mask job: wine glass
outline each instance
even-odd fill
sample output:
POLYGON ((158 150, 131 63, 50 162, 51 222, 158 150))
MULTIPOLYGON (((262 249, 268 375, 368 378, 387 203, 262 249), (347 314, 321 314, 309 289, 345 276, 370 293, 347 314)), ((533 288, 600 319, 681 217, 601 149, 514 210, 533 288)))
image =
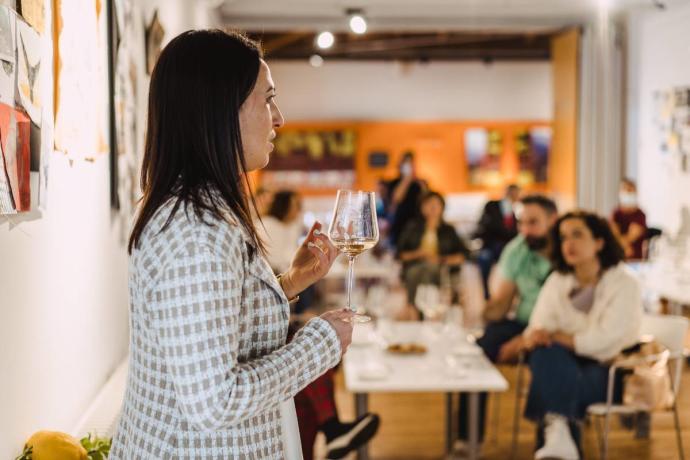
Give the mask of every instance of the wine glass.
POLYGON ((379 238, 379 234, 376 211, 375 193, 362 191, 338 190, 333 215, 329 229, 329 237, 334 246, 335 246, 348 257, 347 299, 347 307, 355 313, 353 320, 357 322, 365 322, 370 321, 371 317, 357 313, 357 309, 351 303, 352 292, 354 281, 354 261, 359 254, 375 246, 379 238))

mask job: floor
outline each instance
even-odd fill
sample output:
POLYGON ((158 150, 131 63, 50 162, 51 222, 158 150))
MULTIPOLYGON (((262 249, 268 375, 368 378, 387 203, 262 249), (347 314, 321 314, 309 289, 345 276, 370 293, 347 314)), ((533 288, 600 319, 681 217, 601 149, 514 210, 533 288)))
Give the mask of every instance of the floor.
MULTIPOLYGON (((398 394, 388 394, 372 395, 369 400, 370 410, 380 414, 382 422, 379 432, 370 445, 370 457, 375 460, 444 459, 445 401, 443 394, 420 393, 412 395, 398 394)), ((678 459, 672 413, 653 414, 651 436, 650 440, 635 440, 632 433, 621 428, 617 421, 613 423, 613 429, 610 439, 610 460, 629 460, 642 459, 667 460, 678 459)), ((488 460, 510 459, 512 424, 516 395, 510 390, 499 397, 490 397, 487 433, 487 439, 482 447, 481 458, 488 460)), ((684 430, 685 453, 690 459, 690 370, 685 369, 679 398, 681 423, 684 430)), ((521 423, 516 459, 531 459, 534 447, 534 425, 524 419, 521 423)), ((354 396, 345 391, 341 372, 336 381, 336 397, 341 419, 350 420, 354 414, 354 396)), ((588 459, 598 459, 596 432, 592 424, 586 431, 584 437, 585 454, 588 459)), ((514 367, 501 368, 513 389, 516 375, 514 367)), ((323 442, 320 438, 316 453, 323 452, 323 442)), ((356 458, 352 454, 348 459, 356 458)))

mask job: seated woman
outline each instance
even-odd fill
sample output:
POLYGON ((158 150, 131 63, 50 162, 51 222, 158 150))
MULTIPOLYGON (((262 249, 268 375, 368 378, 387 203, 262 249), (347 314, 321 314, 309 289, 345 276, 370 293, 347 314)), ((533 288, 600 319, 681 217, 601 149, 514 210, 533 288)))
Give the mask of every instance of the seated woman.
POLYGON ((407 224, 400 236, 397 245, 398 257, 403 263, 402 277, 407 290, 408 304, 407 315, 418 317, 419 313, 413 306, 418 285, 427 284, 441 285, 441 268, 449 265, 451 273, 459 273, 460 266, 464 263, 468 250, 454 228, 442 220, 446 202, 438 192, 428 191, 422 197, 420 201, 420 212, 423 219, 418 219, 407 224))
POLYGON ((579 458, 578 449, 569 429, 569 423, 582 421, 589 405, 606 399, 608 363, 623 350, 637 343, 642 312, 640 288, 637 281, 622 263, 624 252, 606 220, 592 213, 580 211, 566 214, 557 221, 553 231, 552 257, 555 270, 546 281, 541 291, 527 328, 523 334, 524 349, 531 350, 529 361, 532 377, 525 413, 526 417, 544 425, 545 444, 535 454, 535 459, 558 458, 566 460, 579 458))

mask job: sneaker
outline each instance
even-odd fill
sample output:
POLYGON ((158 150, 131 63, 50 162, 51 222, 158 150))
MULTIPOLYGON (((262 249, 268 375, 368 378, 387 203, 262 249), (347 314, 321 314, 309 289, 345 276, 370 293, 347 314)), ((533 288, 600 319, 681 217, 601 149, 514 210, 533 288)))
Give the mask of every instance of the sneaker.
POLYGON ((545 418, 544 441, 544 446, 535 452, 535 460, 557 459, 562 460, 579 460, 579 453, 576 445, 572 438, 567 419, 562 416, 554 414, 547 414, 545 418))
POLYGON ((326 449, 327 453, 326 458, 330 460, 343 458, 349 453, 357 449, 365 444, 376 434, 379 424, 379 417, 375 414, 367 413, 353 422, 342 424, 343 431, 331 439, 327 439, 326 449))

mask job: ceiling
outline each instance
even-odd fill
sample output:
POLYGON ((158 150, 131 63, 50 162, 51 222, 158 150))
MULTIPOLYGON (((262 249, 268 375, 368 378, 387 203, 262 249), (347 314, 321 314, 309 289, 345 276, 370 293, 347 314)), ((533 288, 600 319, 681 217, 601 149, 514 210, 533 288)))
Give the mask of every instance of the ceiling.
MULTIPOLYGON (((550 33, 530 33, 526 34, 508 33, 486 33, 468 32, 406 33, 375 32, 362 35, 347 33, 336 33, 335 45, 327 50, 318 50, 318 54, 327 59, 366 60, 403 60, 440 61, 481 60, 487 62, 499 60, 547 60, 550 56, 550 33)), ((316 53, 313 32, 256 32, 249 35, 261 42, 268 59, 305 59, 316 53)))
POLYGON ((581 25, 595 17, 605 3, 614 14, 634 9, 655 9, 660 2, 668 8, 690 0, 215 0, 220 21, 224 26, 245 31, 262 41, 270 59, 304 59, 317 52, 327 59, 478 60, 543 60, 550 58, 550 37, 566 28, 581 25), (349 31, 347 9, 360 8, 368 22, 368 32, 363 35, 355 35, 349 31), (315 34, 328 29, 336 35, 335 45, 330 50, 317 50, 314 44, 315 34))
POLYGON ((347 25, 345 10, 349 8, 362 8, 369 23, 369 29, 373 32, 395 31, 464 31, 471 30, 524 32, 530 30, 547 30, 584 22, 595 14, 602 2, 609 4, 611 9, 618 11, 633 8, 654 8, 654 2, 661 2, 671 7, 675 4, 685 3, 689 0, 220 0, 218 9, 222 20, 225 24, 242 30, 265 31, 313 31, 327 29, 335 32, 346 31, 347 25))

